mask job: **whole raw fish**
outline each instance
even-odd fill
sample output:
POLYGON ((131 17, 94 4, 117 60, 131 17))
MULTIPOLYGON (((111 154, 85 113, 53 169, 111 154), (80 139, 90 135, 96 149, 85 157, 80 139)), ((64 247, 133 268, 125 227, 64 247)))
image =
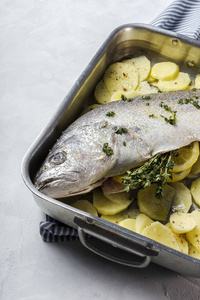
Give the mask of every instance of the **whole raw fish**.
POLYGON ((164 153, 187 145, 194 141, 200 141, 200 107, 197 100, 200 96, 200 90, 188 90, 186 91, 168 92, 135 97, 131 99, 120 100, 103 105, 87 113, 79 118, 66 129, 51 150, 37 174, 35 180, 35 185, 38 190, 47 195, 55 198, 59 198, 77 194, 85 193, 102 184, 107 178, 125 173, 126 171, 139 166, 157 153, 164 153))

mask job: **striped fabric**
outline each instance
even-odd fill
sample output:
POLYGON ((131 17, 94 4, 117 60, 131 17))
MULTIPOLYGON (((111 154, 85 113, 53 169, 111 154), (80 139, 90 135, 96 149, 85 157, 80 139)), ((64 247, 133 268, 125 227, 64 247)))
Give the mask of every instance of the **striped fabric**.
MULTIPOLYGON (((159 27, 163 29, 170 30, 177 33, 185 35, 191 38, 198 39, 200 38, 200 0, 176 0, 159 15, 156 19, 151 22, 151 25, 159 27)), ((47 242, 55 242, 70 241, 78 239, 78 231, 55 220, 48 216, 46 216, 46 221, 40 222, 40 234, 43 240, 47 242)))
POLYGON ((59 222, 47 215, 46 216, 46 221, 44 221, 40 222, 40 234, 43 240, 47 242, 60 242, 71 241, 77 239, 78 239, 78 234, 77 230, 64 224, 59 222))
POLYGON ((157 26, 163 29, 170 30, 177 33, 185 35, 191 38, 198 39, 200 38, 200 0, 176 0, 161 13, 157 18, 153 20, 150 24, 154 26, 157 26))

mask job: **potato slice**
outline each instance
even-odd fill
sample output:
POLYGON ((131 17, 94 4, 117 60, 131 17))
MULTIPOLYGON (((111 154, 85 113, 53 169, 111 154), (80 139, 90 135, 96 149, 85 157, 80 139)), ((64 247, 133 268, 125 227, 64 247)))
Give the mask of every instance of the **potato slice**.
POLYGON ((142 233, 142 235, 143 235, 156 241, 162 244, 177 250, 180 251, 180 248, 175 238, 174 237, 172 230, 167 227, 159 222, 157 221, 156 221, 146 226, 142 233))
POLYGON ((142 55, 141 56, 129 59, 122 61, 124 63, 132 65, 136 67, 138 71, 139 77, 139 82, 146 80, 150 72, 151 67, 151 63, 146 56, 142 55))
POLYGON ((196 248, 190 243, 189 242, 188 249, 188 254, 191 256, 200 260, 200 250, 199 250, 196 248))
POLYGON ((110 222, 118 224, 121 221, 128 218, 133 219, 135 219, 140 213, 140 211, 136 208, 131 207, 133 205, 130 205, 130 207, 126 209, 121 212, 114 215, 101 215, 101 218, 110 222))
POLYGON ((200 251, 200 226, 196 226, 194 229, 186 233, 186 236, 189 242, 199 251, 200 251))
POLYGON ((78 200, 71 205, 73 207, 81 210, 87 212, 96 216, 98 216, 97 210, 96 209, 92 203, 91 203, 87 200, 78 200))
POLYGON ((166 92, 170 91, 185 90, 189 87, 190 81, 191 81, 189 76, 188 73, 179 72, 178 76, 173 80, 168 80, 170 81, 164 80, 159 80, 157 84, 158 87, 161 91, 166 92))
POLYGON ((94 94, 96 101, 100 104, 105 104, 110 102, 112 96, 112 92, 109 92, 106 87, 104 80, 101 80, 96 86, 94 93, 94 94))
POLYGON ((194 219, 191 214, 187 213, 179 212, 177 212, 170 215, 170 223, 172 231, 178 234, 180 234, 188 232, 194 229, 194 228, 197 224, 195 220, 194 219))
POLYGON ((147 82, 151 84, 156 82, 159 81, 155 78, 151 76, 151 70, 150 73, 146 80, 147 80, 147 82))
POLYGON ((124 95, 128 98, 132 98, 139 95, 143 95, 143 93, 137 90, 133 91, 130 91, 125 93, 124 95))
POLYGON ((191 173, 192 175, 196 175, 200 173, 200 154, 197 160, 193 165, 191 169, 191 173))
POLYGON ((170 183, 170 187, 171 185, 175 190, 175 196, 172 203, 172 211, 175 212, 181 211, 182 212, 188 212, 192 204, 192 197, 190 191, 183 183, 179 182, 173 182, 175 183, 170 183))
POLYGON ((99 214, 108 215, 114 215, 124 210, 131 204, 132 200, 128 200, 128 199, 122 203, 118 203, 111 201, 107 198, 104 195, 101 189, 100 188, 93 190, 93 204, 97 210, 99 214))
POLYGON ((188 248, 188 243, 184 237, 183 234, 179 234, 173 233, 176 241, 179 247, 181 252, 185 254, 188 254, 189 249, 188 248))
POLYGON ((144 214, 142 213, 140 213, 136 218, 135 229, 137 233, 142 234, 142 233, 145 228, 145 227, 154 222, 154 221, 144 214))
POLYGON ((200 225, 200 209, 195 209, 197 210, 193 210, 191 214, 192 216, 196 221, 199 227, 200 225))
POLYGON ((172 201, 175 195, 175 191, 174 188, 168 185, 165 185, 163 189, 163 196, 161 200, 160 200, 155 197, 157 186, 157 184, 151 184, 151 186, 150 186, 144 190, 139 190, 137 197, 138 205, 141 212, 145 214, 153 220, 164 221, 167 219, 168 214, 171 207, 172 201))
POLYGON ((178 75, 179 71, 179 69, 178 65, 172 62, 161 62, 157 63, 152 67, 150 75, 154 78, 161 80, 167 80, 167 81, 175 79, 178 75))
POLYGON ((194 228, 194 229, 186 233, 186 236, 189 242, 199 251, 200 251, 200 209, 198 210, 194 210, 191 214, 192 218, 194 218, 194 220, 195 220, 197 224, 194 228))
POLYGON ((118 204, 123 204, 130 200, 130 194, 127 192, 118 192, 120 193, 109 194, 105 194, 104 192, 104 196, 109 200, 118 204))
POLYGON ((199 207, 200 205, 200 178, 196 179, 196 180, 192 182, 191 187, 191 193, 194 201, 199 207))
MULTIPOLYGON (((175 239, 177 242, 179 246, 181 252, 187 254, 188 254, 188 242, 187 242, 184 234, 177 234, 172 231, 175 239)), ((171 230, 171 227, 170 222, 165 225, 167 227, 171 230)))
POLYGON ((117 62, 109 66, 104 75, 104 80, 107 90, 111 93, 113 93, 117 91, 123 91, 125 92, 135 90, 138 84, 138 73, 137 68, 132 65, 128 64, 122 63, 117 62))
POLYGON ((133 91, 126 92, 122 91, 118 91, 112 94, 111 101, 111 102, 114 101, 122 100, 122 95, 123 95, 128 98, 131 98, 139 95, 143 95, 143 93, 142 92, 133 90, 133 91))
POLYGON ((122 95, 125 95, 124 91, 118 91, 113 93, 110 101, 113 102, 113 101, 117 101, 122 100, 122 95))
POLYGON ((194 87, 198 89, 200 89, 200 74, 198 74, 195 79, 195 86, 194 87))
POLYGON ((122 226, 123 227, 132 231, 135 231, 135 225, 136 221, 135 219, 131 219, 127 218, 129 219, 125 219, 119 222, 118 225, 122 226))
POLYGON ((150 84, 146 81, 142 81, 144 82, 140 82, 138 88, 137 86, 136 92, 140 92, 141 94, 145 94, 158 93, 158 89, 156 87, 150 86, 150 84))

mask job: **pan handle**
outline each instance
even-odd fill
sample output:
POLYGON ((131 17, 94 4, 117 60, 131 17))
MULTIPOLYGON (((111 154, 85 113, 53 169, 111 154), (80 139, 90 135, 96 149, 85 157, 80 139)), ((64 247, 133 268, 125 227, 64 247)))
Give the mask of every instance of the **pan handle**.
POLYGON ((139 268, 143 268, 148 266, 151 261, 151 257, 159 255, 159 249, 157 249, 152 245, 146 242, 138 240, 131 236, 122 228, 125 232, 121 234, 118 229, 112 229, 104 224, 93 219, 87 218, 82 218, 75 216, 74 221, 78 226, 78 230, 79 238, 81 242, 86 248, 99 255, 111 261, 128 266, 139 268), (93 238, 88 238, 88 234, 93 238), (125 251, 125 253, 121 253, 120 251, 125 251), (127 257, 128 253, 128 259, 123 257, 127 257), (111 251, 108 250, 112 247, 111 251), (104 246, 102 249, 102 244, 104 246))
POLYGON ((92 244, 87 241, 86 235, 82 228, 78 227, 78 230, 79 238, 82 244, 88 249, 96 254, 109 260, 113 262, 116 262, 120 264, 132 267, 143 268, 148 266, 151 261, 151 257, 149 256, 145 256, 143 260, 141 262, 139 261, 133 261, 124 259, 110 254, 98 248, 92 244))

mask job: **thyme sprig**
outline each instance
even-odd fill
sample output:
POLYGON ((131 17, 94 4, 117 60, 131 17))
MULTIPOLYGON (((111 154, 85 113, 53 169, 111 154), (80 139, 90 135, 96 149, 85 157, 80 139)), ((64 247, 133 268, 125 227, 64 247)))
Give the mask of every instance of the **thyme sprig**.
MULTIPOLYGON (((200 109, 199 101, 195 101, 194 99, 190 98, 185 98, 187 99, 182 100, 184 99, 180 99, 178 102, 178 104, 182 104, 181 105, 190 103, 198 109, 200 109)), ((193 95, 194 98, 197 99, 198 99, 198 96, 193 95)))
POLYGON ((151 185, 153 183, 157 183, 157 188, 155 197, 159 199, 161 199, 163 195, 163 187, 167 182, 168 178, 172 179, 172 171, 174 166, 174 162, 172 158, 174 156, 178 156, 177 152, 172 151, 164 154, 158 154, 156 155, 146 162, 141 166, 137 168, 132 171, 127 171, 127 176, 123 177, 122 182, 126 186, 125 189, 127 192, 135 188, 144 189, 151 185))
POLYGON ((175 125, 177 121, 176 119, 176 115, 177 111, 173 111, 167 104, 164 104, 164 102, 162 102, 158 105, 163 108, 164 108, 164 109, 172 114, 172 116, 168 117, 170 118, 164 117, 162 114, 161 117, 163 117, 166 122, 172 125, 175 125))

